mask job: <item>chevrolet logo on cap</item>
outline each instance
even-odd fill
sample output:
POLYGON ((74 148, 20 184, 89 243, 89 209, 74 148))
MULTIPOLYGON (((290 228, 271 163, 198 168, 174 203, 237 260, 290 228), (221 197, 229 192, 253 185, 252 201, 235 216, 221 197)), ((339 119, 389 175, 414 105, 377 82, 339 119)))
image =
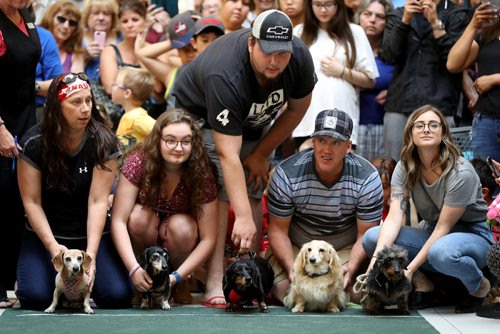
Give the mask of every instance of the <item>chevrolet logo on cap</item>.
POLYGON ((283 35, 288 33, 289 30, 290 29, 282 26, 273 26, 275 27, 270 27, 267 29, 267 33, 272 33, 276 35, 283 35))

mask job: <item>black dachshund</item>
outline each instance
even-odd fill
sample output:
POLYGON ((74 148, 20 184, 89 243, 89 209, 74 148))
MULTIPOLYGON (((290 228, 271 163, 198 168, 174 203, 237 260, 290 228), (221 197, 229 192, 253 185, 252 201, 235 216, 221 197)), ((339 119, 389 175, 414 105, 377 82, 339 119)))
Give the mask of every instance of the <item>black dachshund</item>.
POLYGON ((153 281, 152 287, 149 291, 141 293, 142 297, 141 309, 146 309, 154 307, 154 300, 161 296, 161 306, 163 310, 171 310, 171 307, 168 301, 170 297, 170 281, 169 276, 171 271, 168 263, 169 259, 169 255, 167 250, 157 246, 146 248, 138 258, 138 261, 141 267, 146 271, 153 281))
POLYGON ((409 314, 408 299, 411 289, 411 284, 404 274, 404 270, 407 264, 407 252, 404 248, 394 245, 390 247, 386 247, 377 253, 376 260, 372 270, 368 275, 367 282, 367 295, 361 300, 361 304, 364 310, 370 315, 376 315, 384 313, 386 306, 397 305, 396 313, 403 314, 409 314))
POLYGON ((265 260, 253 253, 249 253, 249 259, 241 259, 238 253, 236 257, 236 261, 231 264, 225 271, 223 279, 223 289, 225 298, 227 303, 226 308, 226 312, 232 312, 235 307, 241 308, 244 305, 252 305, 253 300, 257 300, 258 305, 261 313, 268 313, 269 311, 264 299, 266 294, 271 290, 274 279, 274 272, 271 266, 265 260))

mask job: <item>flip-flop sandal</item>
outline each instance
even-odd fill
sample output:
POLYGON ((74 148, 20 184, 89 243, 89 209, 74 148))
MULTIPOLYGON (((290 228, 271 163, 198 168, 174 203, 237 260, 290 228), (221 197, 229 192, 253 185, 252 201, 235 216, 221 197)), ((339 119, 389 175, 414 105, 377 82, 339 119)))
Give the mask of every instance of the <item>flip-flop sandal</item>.
POLYGON ((215 304, 211 303, 214 299, 225 299, 225 297, 223 296, 213 296, 205 301, 201 302, 201 305, 210 308, 217 308, 221 309, 226 308, 226 303, 219 304, 215 304))
POLYGON ((11 308, 13 307, 14 303, 11 301, 6 297, 0 297, 0 309, 11 308))

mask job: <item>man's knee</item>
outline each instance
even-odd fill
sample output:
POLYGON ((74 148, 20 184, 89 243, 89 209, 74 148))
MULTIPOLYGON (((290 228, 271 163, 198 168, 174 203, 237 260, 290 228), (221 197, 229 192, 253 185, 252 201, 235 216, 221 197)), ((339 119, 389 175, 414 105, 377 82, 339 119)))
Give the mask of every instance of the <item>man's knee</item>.
POLYGON ((368 256, 368 258, 372 256, 375 250, 377 242, 380 229, 380 228, 381 227, 378 226, 371 228, 364 233, 362 240, 362 244, 363 248, 368 256))
POLYGON ((290 283, 288 279, 284 279, 274 284, 273 289, 272 287, 271 293, 276 303, 281 304, 283 304, 283 300, 286 295, 288 292, 289 287, 290 283))

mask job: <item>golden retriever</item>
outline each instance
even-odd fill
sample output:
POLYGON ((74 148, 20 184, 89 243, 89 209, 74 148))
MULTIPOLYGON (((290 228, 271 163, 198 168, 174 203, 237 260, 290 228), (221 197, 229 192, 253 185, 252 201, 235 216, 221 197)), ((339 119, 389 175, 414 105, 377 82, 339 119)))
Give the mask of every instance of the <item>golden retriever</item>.
POLYGON ((76 249, 72 249, 61 252, 52 259, 55 268, 58 273, 55 279, 55 289, 53 295, 53 300, 51 304, 45 311, 45 313, 53 313, 58 305, 59 298, 63 293, 67 301, 63 306, 72 307, 81 306, 83 300, 83 306, 85 314, 93 314, 94 312, 90 306, 90 297, 91 293, 89 289, 89 282, 90 278, 87 272, 93 259, 86 252, 76 249))
POLYGON ((332 245, 324 241, 318 240, 314 240, 303 245, 294 262, 293 271, 293 281, 290 286, 288 294, 284 299, 284 305, 293 312, 315 311, 322 312, 338 312, 346 307, 347 296, 343 289, 343 277, 341 260, 332 245))

